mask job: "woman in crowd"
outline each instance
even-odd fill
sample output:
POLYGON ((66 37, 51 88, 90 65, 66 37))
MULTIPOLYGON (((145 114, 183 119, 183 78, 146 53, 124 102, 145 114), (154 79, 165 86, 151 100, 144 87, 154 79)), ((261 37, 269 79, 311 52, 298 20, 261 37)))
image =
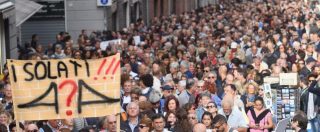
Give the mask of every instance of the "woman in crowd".
POLYGON ((213 129, 213 123, 212 125, 213 121, 213 117, 211 113, 206 111, 205 111, 202 116, 202 121, 201 122, 205 125, 207 129, 213 129))
POLYGON ((177 120, 177 118, 175 112, 168 112, 165 117, 166 124, 165 128, 166 128, 170 131, 174 130, 177 120))
POLYGON ((271 129, 273 128, 273 124, 272 117, 271 113, 269 109, 265 109, 264 106, 264 101, 262 97, 256 97, 254 101, 254 108, 252 108, 248 111, 247 115, 249 118, 249 127, 250 132, 268 132, 270 128, 271 129))
POLYGON ((253 108, 254 104, 254 101, 255 99, 258 95, 258 91, 259 87, 257 83, 256 85, 256 83, 252 81, 253 82, 248 82, 244 87, 246 91, 245 90, 245 94, 241 96, 241 100, 242 100, 245 106, 245 109, 246 113, 249 109, 253 108))
POLYGON ((12 120, 11 116, 12 117, 10 113, 8 112, 4 112, 6 111, 0 113, 0 124, 2 124, 6 126, 9 131, 9 124, 10 124, 12 120))
POLYGON ((144 116, 141 120, 139 124, 139 132, 151 132, 153 128, 152 127, 152 120, 146 116, 144 116))
POLYGON ((187 111, 188 115, 190 113, 195 113, 196 108, 194 104, 190 103, 185 104, 182 108, 183 109, 186 111, 187 111))
POLYGON ((165 110, 164 115, 166 115, 166 113, 171 112, 176 112, 179 107, 179 103, 178 99, 173 95, 171 95, 167 97, 165 103, 164 112, 165 110))
MULTIPOLYGON (((174 130, 176 132, 192 132, 192 127, 193 127, 189 122, 188 118, 188 114, 187 111, 186 111, 183 109, 178 109, 176 113, 177 113, 177 121, 176 126, 174 130)), ((196 119, 196 115, 194 113, 193 116, 194 114, 193 119, 197 120, 196 119)))
POLYGON ((212 117, 214 118, 218 113, 218 108, 216 104, 217 103, 215 103, 211 101, 211 102, 208 103, 206 107, 206 110, 211 113, 212 117))

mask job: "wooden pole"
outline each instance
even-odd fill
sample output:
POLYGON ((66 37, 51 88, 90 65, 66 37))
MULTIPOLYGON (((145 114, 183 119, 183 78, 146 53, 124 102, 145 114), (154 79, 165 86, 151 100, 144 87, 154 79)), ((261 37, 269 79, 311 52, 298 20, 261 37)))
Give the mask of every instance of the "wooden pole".
POLYGON ((20 130, 19 122, 16 118, 15 123, 16 121, 16 128, 17 132, 23 132, 21 131, 20 130))

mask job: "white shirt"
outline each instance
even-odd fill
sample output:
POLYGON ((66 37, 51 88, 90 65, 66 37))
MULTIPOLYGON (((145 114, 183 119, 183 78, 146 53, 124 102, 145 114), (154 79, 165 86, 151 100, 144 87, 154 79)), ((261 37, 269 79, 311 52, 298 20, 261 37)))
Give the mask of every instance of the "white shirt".
POLYGON ((161 93, 162 93, 160 87, 161 87, 161 83, 159 79, 157 77, 153 76, 153 89, 159 91, 161 93))
POLYGON ((142 94, 147 94, 150 88, 148 87, 142 90, 142 94))
POLYGON ((123 104, 127 104, 131 102, 131 96, 129 95, 127 96, 123 96, 123 104))
MULTIPOLYGON (((244 119, 245 119, 245 118, 241 112, 237 107, 233 107, 232 110, 231 115, 230 113, 229 117, 227 121, 227 124, 231 127, 235 129, 241 127, 248 128, 248 125, 244 119)), ((225 113, 224 113, 223 109, 221 109, 217 112, 220 114, 226 117, 225 113)))

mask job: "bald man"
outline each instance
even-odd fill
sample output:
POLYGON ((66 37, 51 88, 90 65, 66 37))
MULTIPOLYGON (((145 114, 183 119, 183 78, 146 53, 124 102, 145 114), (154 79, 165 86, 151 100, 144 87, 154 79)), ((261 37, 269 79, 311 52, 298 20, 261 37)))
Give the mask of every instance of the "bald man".
POLYGON ((201 123, 198 123, 194 126, 193 131, 194 132, 206 132, 206 126, 205 125, 201 123))
POLYGON ((106 122, 107 124, 107 126, 108 132, 116 132, 117 130, 117 119, 115 115, 108 115, 106 118, 105 124, 106 122))

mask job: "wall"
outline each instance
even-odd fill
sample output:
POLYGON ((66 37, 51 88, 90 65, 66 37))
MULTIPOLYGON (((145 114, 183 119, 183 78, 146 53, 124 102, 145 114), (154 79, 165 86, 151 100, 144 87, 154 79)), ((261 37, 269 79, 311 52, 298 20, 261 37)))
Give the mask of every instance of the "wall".
POLYGON ((8 18, 9 22, 9 42, 6 42, 6 45, 10 48, 8 48, 10 51, 9 56, 7 56, 7 58, 16 59, 18 58, 17 40, 17 33, 16 22, 15 15, 16 14, 12 15, 8 18), (11 43, 10 44, 10 45, 7 44, 11 43))
POLYGON ((32 35, 36 33, 39 37, 39 43, 46 47, 50 43, 55 43, 56 39, 56 35, 60 32, 65 31, 65 23, 63 20, 59 20, 55 21, 51 20, 49 21, 28 21, 24 22, 21 26, 21 36, 22 40, 21 44, 23 47, 25 43, 28 42, 30 43, 32 35))
POLYGON ((86 29, 89 33, 94 30, 99 30, 101 31, 107 29, 107 24, 105 20, 106 19, 107 7, 98 7, 96 2, 98 2, 95 0, 67 0, 66 5, 66 16, 67 30, 70 34, 74 40, 74 44, 77 44, 78 35, 79 35, 82 29, 86 29))

